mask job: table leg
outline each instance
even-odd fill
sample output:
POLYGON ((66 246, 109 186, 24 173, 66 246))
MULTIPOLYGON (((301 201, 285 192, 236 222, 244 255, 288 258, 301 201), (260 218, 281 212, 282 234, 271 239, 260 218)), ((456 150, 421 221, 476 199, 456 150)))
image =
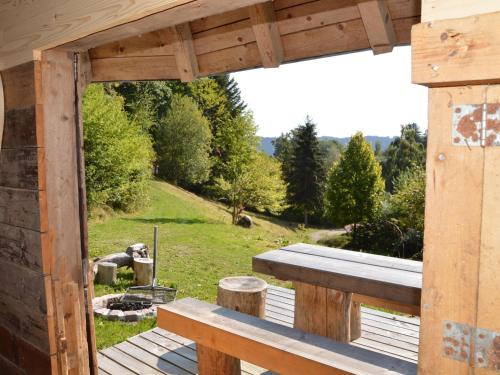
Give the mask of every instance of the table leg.
POLYGON ((337 341, 348 342, 357 338, 361 335, 360 304, 352 302, 352 293, 338 291, 299 282, 294 282, 295 292, 295 304, 294 327, 301 330, 315 334, 331 338, 337 341))

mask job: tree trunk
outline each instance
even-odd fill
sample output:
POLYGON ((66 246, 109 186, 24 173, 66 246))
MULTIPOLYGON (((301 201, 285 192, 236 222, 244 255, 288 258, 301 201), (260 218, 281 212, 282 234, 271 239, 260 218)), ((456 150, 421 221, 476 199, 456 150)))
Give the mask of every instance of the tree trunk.
POLYGON ((233 310, 263 318, 265 317, 265 300, 267 289, 267 283, 260 279, 254 277, 240 276, 235 277, 230 277, 220 280, 218 287, 217 304, 220 306, 233 310))
POLYGON ((96 279, 97 283, 105 285, 112 285, 116 284, 117 278, 117 264, 109 262, 102 262, 97 264, 97 270, 98 268, 96 279))
POLYGON ((308 225, 308 213, 306 209, 304 209, 304 227, 307 227, 308 225))

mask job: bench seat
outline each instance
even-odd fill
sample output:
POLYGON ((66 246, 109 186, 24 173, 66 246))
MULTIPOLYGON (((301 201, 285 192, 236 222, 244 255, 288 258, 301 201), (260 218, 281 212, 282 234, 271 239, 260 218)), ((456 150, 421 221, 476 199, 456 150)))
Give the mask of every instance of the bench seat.
POLYGON ((198 344, 282 374, 416 374, 416 364, 344 343, 337 342, 281 325, 190 298, 187 298, 158 307, 158 326, 194 341, 198 344))

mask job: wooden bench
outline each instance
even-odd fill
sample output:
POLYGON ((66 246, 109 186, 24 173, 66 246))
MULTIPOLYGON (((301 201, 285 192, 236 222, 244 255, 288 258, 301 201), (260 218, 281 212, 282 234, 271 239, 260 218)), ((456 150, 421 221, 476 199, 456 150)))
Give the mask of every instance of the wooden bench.
POLYGON ((274 276, 279 279, 292 281, 296 290, 294 326, 305 331, 329 337, 339 341, 351 341, 361 336, 360 304, 364 303, 415 315, 420 315, 420 301, 422 281, 422 266, 421 262, 306 244, 296 244, 253 257, 253 271, 274 276))
MULTIPOLYGON (((187 298, 158 307, 158 326, 196 342, 198 348, 203 347, 218 352, 218 359, 225 355, 230 359, 241 359, 278 373, 283 374, 402 374, 408 375, 416 374, 416 364, 400 359, 374 352, 345 343, 336 342, 326 338, 310 334, 291 328, 191 298, 187 298)), ((230 372, 226 370, 222 371, 220 363, 207 363, 210 357, 204 356, 199 358, 199 375, 212 375, 224 373, 228 375, 239 374, 239 367, 230 372)))

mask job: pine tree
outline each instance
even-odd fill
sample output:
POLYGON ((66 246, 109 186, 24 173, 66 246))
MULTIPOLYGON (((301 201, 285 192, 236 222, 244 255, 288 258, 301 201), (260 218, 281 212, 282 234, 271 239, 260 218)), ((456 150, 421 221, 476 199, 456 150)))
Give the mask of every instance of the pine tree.
POLYGON ((362 133, 358 132, 351 139, 345 151, 329 173, 325 198, 326 217, 334 224, 340 226, 348 224, 357 224, 374 218, 379 210, 384 186, 381 174, 381 168, 375 157, 372 147, 365 141, 362 133))
POLYGON ((292 152, 290 160, 289 170, 284 176, 288 185, 287 191, 289 202, 304 212, 304 225, 308 226, 308 216, 318 210, 322 205, 324 181, 326 173, 324 162, 324 155, 322 155, 319 142, 316 131, 316 126, 308 116, 305 123, 293 130, 292 143, 292 152))
POLYGON ((221 74, 223 75, 214 76, 213 78, 218 84, 225 94, 227 98, 227 108, 231 115, 231 116, 235 117, 239 115, 246 110, 247 104, 241 99, 241 92, 238 86, 237 81, 228 74, 221 74))

